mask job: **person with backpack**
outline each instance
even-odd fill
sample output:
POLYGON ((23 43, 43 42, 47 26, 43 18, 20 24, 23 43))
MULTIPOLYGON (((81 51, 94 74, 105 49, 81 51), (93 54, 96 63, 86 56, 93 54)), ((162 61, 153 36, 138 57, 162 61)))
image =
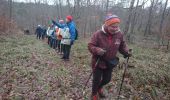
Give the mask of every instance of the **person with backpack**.
POLYGON ((102 98, 106 98, 106 96, 103 91, 103 87, 110 82, 112 75, 112 71, 114 67, 118 64, 119 60, 117 56, 116 56, 118 51, 126 57, 130 57, 131 55, 128 49, 124 37, 123 39, 124 35, 120 30, 119 27, 120 22, 120 18, 118 16, 110 14, 108 14, 105 20, 104 24, 101 29, 102 30, 99 30, 93 34, 89 43, 88 44, 88 48, 90 52, 92 55, 92 68, 93 72, 92 89, 92 100, 98 100, 98 97, 102 98))
MULTIPOLYGON (((66 27, 70 28, 69 29, 70 37, 71 41, 69 47, 66 49, 71 49, 71 46, 74 44, 76 37, 77 32, 76 34, 76 28, 75 24, 73 20, 73 17, 70 15, 69 14, 66 18, 66 24, 62 24, 58 23, 53 20, 52 19, 52 23, 60 28, 62 28, 62 29, 66 27)), ((69 60, 70 50, 69 51, 67 58, 65 58, 65 59, 69 60)))

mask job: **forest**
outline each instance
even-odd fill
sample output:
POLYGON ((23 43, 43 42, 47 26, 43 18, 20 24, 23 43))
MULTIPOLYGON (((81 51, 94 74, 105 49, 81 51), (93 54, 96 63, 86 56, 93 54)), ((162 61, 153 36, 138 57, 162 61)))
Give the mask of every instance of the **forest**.
MULTIPOLYGON (((91 77, 88 83, 86 84, 89 76, 92 71, 91 66, 91 56, 93 55, 89 49, 89 44, 96 31, 102 29, 102 25, 104 25, 106 16, 110 13, 116 15, 120 18, 120 29, 124 36, 129 48, 133 50, 132 55, 127 63, 122 55, 118 54, 120 60, 117 66, 113 71, 110 83, 105 86, 105 91, 107 95, 106 99, 98 99, 100 100, 117 100, 117 96, 119 95, 121 100, 170 100, 170 94, 170 47, 170 0, 0 0, 0 100, 42 100, 46 99, 53 100, 90 100, 93 81, 91 77), (57 47, 51 47, 47 44, 48 36, 43 39, 36 39, 37 27, 41 26, 46 29, 55 22, 57 23, 61 20, 67 19, 68 15, 71 15, 78 33, 78 39, 74 41, 74 45, 72 46, 69 61, 65 61, 61 60, 61 54, 57 53, 57 47), (123 72, 126 67, 127 67, 120 96, 119 92, 123 72), (83 87, 86 85, 85 90, 83 87)), ((94 100, 99 100, 97 99, 91 99, 94 100)))

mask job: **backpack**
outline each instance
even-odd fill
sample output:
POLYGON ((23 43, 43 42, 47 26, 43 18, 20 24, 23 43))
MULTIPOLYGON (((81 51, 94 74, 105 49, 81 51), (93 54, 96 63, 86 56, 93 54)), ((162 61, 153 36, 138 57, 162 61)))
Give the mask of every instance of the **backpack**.
POLYGON ((78 40, 78 31, 79 30, 75 29, 75 35, 76 33, 75 40, 78 40))

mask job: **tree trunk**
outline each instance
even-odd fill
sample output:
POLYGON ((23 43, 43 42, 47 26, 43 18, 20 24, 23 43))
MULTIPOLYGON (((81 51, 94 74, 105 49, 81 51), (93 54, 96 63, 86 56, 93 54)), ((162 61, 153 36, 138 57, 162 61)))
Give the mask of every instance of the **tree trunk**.
POLYGON ((167 9, 168 0, 166 0, 165 6, 163 11, 160 24, 160 29, 159 27, 160 34, 164 35, 163 34, 162 29, 163 27, 165 15, 166 7, 167 9))
POLYGON ((9 17, 11 21, 12 19, 12 0, 9 0, 9 4, 10 10, 9 8, 10 12, 9 10, 9 17))
POLYGON ((59 1, 60 13, 60 19, 63 18, 63 14, 62 5, 62 1, 60 0, 59 1))
POLYGON ((69 14, 71 11, 70 2, 71 1, 67 0, 68 10, 69 14))
POLYGON ((135 2, 135 0, 131 0, 130 7, 128 13, 128 17, 125 25, 124 34, 128 35, 128 36, 128 40, 130 40, 130 34, 129 36, 128 33, 131 20, 133 7, 135 2))
POLYGON ((108 13, 109 5, 109 0, 107 0, 106 5, 106 15, 108 13))
POLYGON ((137 11, 139 3, 139 0, 137 2, 137 3, 136 7, 134 11, 134 14, 131 26, 131 30, 130 33, 133 34, 134 32, 134 28, 136 24, 136 19, 137 11))

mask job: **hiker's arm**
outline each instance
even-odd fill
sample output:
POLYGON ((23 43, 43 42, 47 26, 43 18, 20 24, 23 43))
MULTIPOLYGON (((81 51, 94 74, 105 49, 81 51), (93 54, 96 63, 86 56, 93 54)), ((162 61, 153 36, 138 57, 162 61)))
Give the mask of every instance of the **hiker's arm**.
POLYGON ((50 28, 49 26, 46 32, 47 35, 49 35, 49 32, 50 28))
POLYGON ((60 24, 58 23, 53 20, 52 19, 52 23, 58 27, 60 28, 64 28, 65 26, 66 25, 60 24))
POLYGON ((128 55, 128 51, 129 51, 126 43, 124 38, 123 34, 122 34, 120 46, 119 47, 119 51, 122 55, 127 56, 128 55))
POLYGON ((102 49, 98 47, 97 46, 98 42, 97 35, 98 34, 94 33, 89 43, 88 44, 88 48, 91 54, 92 53, 94 55, 101 55, 102 57, 101 53, 102 55, 102 51, 104 55, 104 53, 103 49, 102 49))

